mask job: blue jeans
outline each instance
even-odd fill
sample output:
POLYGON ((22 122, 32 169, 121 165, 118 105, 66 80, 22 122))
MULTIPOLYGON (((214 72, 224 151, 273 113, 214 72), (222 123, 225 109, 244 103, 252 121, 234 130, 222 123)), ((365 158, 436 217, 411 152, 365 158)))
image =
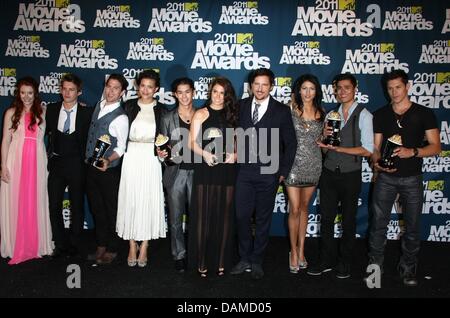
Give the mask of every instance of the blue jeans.
POLYGON ((423 198, 423 179, 421 175, 406 177, 399 177, 391 175, 387 173, 380 173, 376 181, 374 189, 371 207, 373 213, 369 235, 369 253, 370 263, 374 263, 382 266, 384 259, 384 248, 386 244, 386 236, 387 226, 390 220, 391 212, 394 202, 399 193, 402 205, 402 210, 405 227, 405 232, 402 237, 402 255, 400 259, 399 267, 405 271, 415 271, 417 263, 417 257, 420 247, 420 218, 422 210, 423 198))

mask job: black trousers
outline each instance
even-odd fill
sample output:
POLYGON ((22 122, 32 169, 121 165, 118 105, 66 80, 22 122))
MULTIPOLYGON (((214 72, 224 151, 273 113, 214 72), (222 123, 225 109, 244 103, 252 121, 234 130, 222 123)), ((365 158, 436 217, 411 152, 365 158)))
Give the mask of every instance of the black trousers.
POLYGON ((55 156, 49 160, 49 165, 48 188, 50 217, 52 229, 52 233, 56 248, 66 249, 70 246, 79 247, 81 234, 82 234, 84 223, 84 199, 86 175, 85 166, 80 157, 74 157, 64 158, 55 156), (71 215, 70 220, 70 230, 66 231, 62 214, 64 195, 67 186, 69 190, 70 208, 71 215))
POLYGON ((120 180, 120 167, 110 168, 103 172, 94 167, 89 166, 87 172, 87 180, 86 184, 88 197, 91 210, 94 218, 97 246, 106 247, 107 251, 112 252, 116 252, 119 243, 119 239, 116 233, 116 224, 118 200, 118 195, 120 180))
POLYGON ((240 260, 250 263, 262 264, 266 248, 268 244, 270 228, 277 190, 279 185, 278 176, 274 175, 261 175, 259 167, 250 167, 252 168, 241 167, 238 174, 235 190, 236 215, 238 238, 240 260), (256 226, 253 237, 251 220, 254 214, 256 226))
POLYGON ((320 261, 328 265, 332 266, 339 262, 350 265, 355 242, 356 226, 356 218, 359 194, 361 190, 361 170, 344 173, 337 171, 333 171, 323 168, 319 184, 320 190, 321 237, 320 242, 320 261), (339 244, 337 239, 334 238, 334 223, 338 210, 342 215, 342 228, 343 232, 339 244), (339 210, 338 208, 339 201, 341 205, 339 210))

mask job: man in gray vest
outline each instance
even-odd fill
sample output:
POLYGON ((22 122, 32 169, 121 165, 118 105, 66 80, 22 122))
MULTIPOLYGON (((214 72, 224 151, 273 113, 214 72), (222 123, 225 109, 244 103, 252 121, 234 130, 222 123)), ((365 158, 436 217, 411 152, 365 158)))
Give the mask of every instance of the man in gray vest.
MULTIPOLYGON (((325 145, 322 141, 318 143, 326 153, 319 185, 320 193, 321 232, 319 262, 308 269, 307 274, 316 276, 331 270, 337 264, 335 268, 337 278, 344 279, 350 277, 350 264, 355 241, 356 219, 359 195, 361 188, 361 165, 363 156, 367 157, 372 154, 374 145, 373 140, 372 114, 355 101, 355 95, 357 88, 357 80, 352 74, 338 74, 333 80, 336 96, 340 104, 337 110, 341 117, 340 146, 325 145), (339 202, 341 208, 343 233, 338 246, 334 238, 334 222, 338 209, 339 202)), ((332 131, 328 128, 324 128, 324 135, 329 136, 332 131)))
POLYGON ((97 247, 96 253, 89 256, 90 260, 95 260, 97 264, 109 264, 117 257, 118 238, 115 231, 116 225, 118 194, 120 179, 120 166, 121 158, 125 151, 129 125, 128 119, 122 106, 121 99, 126 91, 128 83, 122 74, 111 74, 106 82, 103 95, 104 99, 98 102, 95 108, 90 125, 86 150, 86 158, 88 162, 92 156, 98 139, 108 136, 111 144, 98 165, 88 165, 86 188, 91 210, 95 220, 97 247))

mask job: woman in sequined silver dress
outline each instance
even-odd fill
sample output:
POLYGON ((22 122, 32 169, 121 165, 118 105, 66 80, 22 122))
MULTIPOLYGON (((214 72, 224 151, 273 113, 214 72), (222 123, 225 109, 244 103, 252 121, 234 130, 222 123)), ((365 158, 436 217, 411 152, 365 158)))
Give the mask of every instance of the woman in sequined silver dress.
POLYGON ((314 75, 306 74, 299 77, 295 82, 293 88, 294 99, 291 103, 291 110, 298 144, 295 159, 290 172, 285 182, 287 189, 289 204, 289 211, 288 224, 291 249, 289 255, 289 268, 291 273, 298 273, 299 269, 304 269, 308 266, 305 258, 304 245, 308 220, 308 209, 309 203, 318 183, 322 168, 322 156, 320 148, 315 141, 322 135, 323 123, 325 113, 321 105, 322 96, 321 87, 317 78, 314 75))

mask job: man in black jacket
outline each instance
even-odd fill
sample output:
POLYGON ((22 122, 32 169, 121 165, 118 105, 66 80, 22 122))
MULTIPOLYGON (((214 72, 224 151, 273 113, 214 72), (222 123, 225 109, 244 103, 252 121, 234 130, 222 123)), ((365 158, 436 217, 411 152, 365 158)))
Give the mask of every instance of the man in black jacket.
POLYGON ((239 101, 239 121, 237 133, 237 149, 239 168, 236 184, 236 214, 240 262, 232 269, 231 274, 240 274, 251 271, 253 279, 260 279, 265 275, 262 266, 264 254, 269 238, 269 233, 276 193, 279 185, 289 173, 294 160, 297 147, 296 137, 291 114, 289 107, 280 103, 270 96, 270 92, 274 85, 274 75, 271 70, 262 68, 252 71, 249 76, 248 80, 253 96, 239 101), (256 224, 254 239, 252 236, 251 224, 253 211, 256 224), (249 136, 249 142, 245 143, 249 136))
POLYGON ((48 144, 48 153, 49 157, 48 166, 49 171, 48 182, 49 205, 53 238, 55 242, 55 250, 52 257, 67 256, 73 256, 78 254, 79 242, 84 223, 84 200, 86 171, 84 161, 84 153, 86 146, 87 135, 92 114, 92 108, 78 102, 78 96, 81 95, 82 82, 75 74, 67 74, 62 77, 60 89, 63 101, 48 104, 46 114, 46 133, 49 137, 48 144), (65 187, 69 187, 70 209, 71 214, 70 223, 70 235, 66 233, 62 210, 65 187))

